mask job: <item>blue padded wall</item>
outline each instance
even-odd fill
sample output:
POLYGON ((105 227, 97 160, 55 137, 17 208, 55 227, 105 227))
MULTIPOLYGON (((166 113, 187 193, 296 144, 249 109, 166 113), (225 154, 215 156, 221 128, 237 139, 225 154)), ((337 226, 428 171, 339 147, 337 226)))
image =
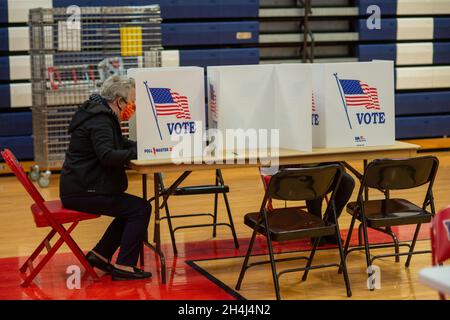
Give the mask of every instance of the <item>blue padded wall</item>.
POLYGON ((359 13, 361 16, 366 15, 367 10, 370 6, 375 5, 380 8, 381 15, 385 16, 412 15, 420 15, 429 14, 433 12, 437 12, 440 14, 450 14, 447 4, 444 2, 447 0, 424 0, 420 1, 416 0, 356 0, 355 3, 359 8, 359 13))
MULTIPOLYGON (((390 18, 382 18, 381 21, 381 29, 369 29, 367 25, 367 19, 360 19, 357 24, 357 30, 359 33, 359 40, 397 40, 398 19, 390 18)), ((450 18, 434 18, 433 21, 433 39, 450 39, 450 18)), ((417 21, 420 22, 419 18, 417 21)))
POLYGON ((0 56, 0 80, 9 80, 10 78, 9 59, 9 57, 0 56))
POLYGON ((0 28, 0 51, 9 51, 9 41, 8 28, 0 28))
POLYGON ((359 19, 355 27, 359 33, 359 40, 366 43, 358 43, 354 50, 359 61, 370 61, 374 59, 392 60, 396 62, 397 70, 396 74, 402 71, 408 71, 407 75, 412 78, 417 71, 417 85, 410 87, 401 87, 405 90, 397 90, 395 98, 396 108, 396 139, 426 138, 448 136, 450 132, 450 87, 446 88, 445 71, 450 63, 450 19, 447 12, 441 10, 448 10, 448 5, 438 0, 430 0, 426 2, 413 1, 379 0, 360 0, 355 2, 359 7, 360 16, 367 16, 366 9, 373 4, 379 6, 383 16, 380 30, 370 30, 366 24, 366 19, 359 19), (432 73, 423 71, 429 67, 434 67, 432 73), (405 18, 401 17, 402 15, 411 17, 405 18), (413 69, 418 66, 422 68, 413 69))
POLYGON ((356 4, 359 8, 359 14, 362 16, 367 15, 367 10, 370 6, 375 5, 379 7, 382 15, 396 15, 397 13, 397 1, 395 0, 356 0, 356 4))
POLYGON ((450 43, 448 42, 441 42, 437 43, 433 43, 433 63, 436 64, 450 64, 450 43))
POLYGON ((8 4, 7 0, 0 0, 0 23, 7 23, 8 21, 8 4))
POLYGON ((449 39, 450 37, 450 18, 443 18, 437 17, 439 18, 434 18, 434 39, 449 39))
POLYGON ((34 156, 33 151, 33 140, 32 136, 12 136, 10 137, 0 137, 0 149, 9 148, 19 160, 24 160, 33 159, 34 156))
POLYGON ((9 113, 0 113, 0 136, 15 136, 32 135, 32 119, 31 112, 16 112, 12 113, 8 112, 9 113))
POLYGON ((362 19, 358 20, 357 25, 357 31, 359 34, 359 39, 367 41, 368 40, 396 40, 397 36, 397 19, 388 19, 384 18, 386 19, 381 19, 381 29, 368 29, 367 24, 367 19, 362 19))
POLYGON ((428 116, 408 117, 404 117, 396 118, 396 137, 401 139, 402 138, 422 138, 439 137, 446 136, 450 135, 450 115, 439 115, 437 116, 428 116))
POLYGON ((127 6, 138 6, 155 4, 159 4, 161 8, 162 19, 180 19, 203 18, 229 18, 258 17, 259 0, 123 0, 119 2, 116 0, 103 0, 99 1, 91 0, 53 0, 53 7, 64 7, 72 5, 87 6, 116 6, 120 5, 127 6))
MULTIPOLYGON (((356 55, 360 61, 371 61, 372 59, 391 60, 397 60, 397 44, 390 43, 388 44, 368 44, 358 45, 356 49, 356 55)), ((432 45, 433 64, 450 64, 450 42, 440 42, 434 43, 432 45)))
POLYGON ((356 54, 360 61, 370 61, 374 59, 387 60, 396 60, 397 54, 397 48, 396 44, 376 44, 358 45, 356 49, 357 53, 356 54))
MULTIPOLYGON (((54 0, 49 2, 51 7, 67 7, 71 5, 77 5, 81 7, 92 6, 138 6, 156 4, 160 4, 163 21, 162 26, 162 34, 163 44, 167 49, 179 51, 179 63, 184 66, 195 65, 199 66, 253 64, 259 63, 259 50, 256 46, 259 39, 259 24, 257 20, 259 11, 259 0, 125 0, 121 1, 113 0, 54 0), (243 48, 240 44, 256 45, 252 48, 243 48)), ((5 124, 0 130, 1 146, 8 146, 15 145, 14 151, 19 159, 32 158, 32 141, 30 135, 32 131, 31 118, 31 113, 18 109, 11 108, 12 100, 16 107, 29 107, 23 105, 24 99, 16 99, 22 97, 22 89, 15 84, 18 80, 28 81, 28 73, 24 72, 26 59, 15 58, 11 61, 11 56, 17 55, 19 51, 26 51, 24 32, 20 35, 14 34, 9 38, 8 28, 15 27, 22 30, 27 28, 27 15, 26 10, 35 6, 32 1, 19 3, 6 0, 0 0, 0 49, 4 52, 10 51, 10 55, 0 55, 0 106, 2 110, 0 114, 0 122, 5 124), (16 72, 11 77, 11 71, 22 66, 20 75, 16 72), (17 13, 12 17, 7 15, 11 12, 17 13), (15 25, 7 25, 13 21, 15 25), (8 9, 8 3, 13 7, 8 9)), ((60 64, 61 58, 75 53, 67 52, 57 52, 54 57, 54 64, 60 64)), ((97 61, 97 57, 86 54, 86 63, 97 61)), ((21 57, 28 54, 20 52, 21 57)), ((124 59, 134 59, 130 57, 124 59)))
POLYGON ((242 22, 212 22, 190 23, 164 23, 162 26, 163 40, 162 38, 163 46, 203 45, 218 45, 247 43, 257 43, 258 41, 259 24, 255 21, 244 21, 242 22), (250 35, 250 38, 241 39, 237 38, 239 33, 246 33, 250 35))
MULTIPOLYGON (((179 50, 179 65, 184 66, 199 66, 255 64, 260 60, 260 47, 267 47, 267 44, 259 44, 260 23, 264 34, 272 31, 267 26, 271 23, 292 23, 292 17, 280 17, 268 23, 265 19, 258 20, 260 0, 126 0, 118 2, 117 0, 52 0, 52 7, 66 7, 70 5, 89 6, 146 5, 160 3, 163 20, 162 28, 163 44, 167 50, 179 50), (251 33, 250 39, 245 37, 251 33)), ((415 0, 418 6, 405 6, 405 1, 389 0, 356 0, 340 7, 359 7, 359 15, 355 14, 343 17, 310 17, 318 25, 320 20, 333 19, 345 20, 349 27, 349 32, 353 31, 352 26, 359 32, 359 39, 348 41, 347 45, 360 61, 369 61, 373 59, 397 60, 397 67, 404 68, 406 64, 413 68, 415 62, 408 50, 404 51, 399 45, 428 42, 430 46, 420 58, 416 65, 450 65, 450 12, 441 12, 437 14, 417 12, 408 15, 412 20, 426 18, 433 21, 434 28, 429 28, 423 39, 408 40, 421 25, 414 26, 410 29, 399 19, 405 19, 408 10, 417 10, 424 4, 415 0), (371 5, 380 6, 382 17, 380 30, 369 30, 366 25, 367 9, 371 5), (404 37, 400 42, 399 37, 404 37)), ((450 88, 435 89, 435 91, 419 88, 414 90, 396 91, 397 138, 408 138, 434 136, 442 136, 445 132, 443 128, 450 126, 449 122, 445 123, 450 113, 450 88), (432 126, 431 130, 426 130, 426 125, 432 126)), ((10 108, 12 97, 9 83, 11 65, 5 53, 0 58, 0 81, 0 107, 4 111, 10 108)), ((29 135, 30 125, 27 125, 27 116, 6 116, 0 113, 0 122, 17 121, 23 124, 0 128, 0 136, 24 137, 29 135)), ((15 44, 20 43, 19 38, 8 39, 7 23, 12 18, 8 16, 7 0, 0 0, 0 49, 6 52, 15 44)), ((55 63, 63 55, 71 55, 70 51, 55 55, 55 63)), ((437 0, 427 0, 429 9, 437 0)), ((313 9, 319 5, 312 1, 313 9)), ((26 27, 26 21, 22 21, 22 27, 26 27)), ((278 1, 272 1, 275 6, 278 1)), ((330 46, 339 45, 330 43, 330 46)))
POLYGON ((396 106, 396 115, 399 116, 412 115, 423 114, 450 113, 450 91, 440 91, 436 92, 414 92, 410 93, 406 92, 402 93, 397 93, 395 98, 396 106))
POLYGON ((11 103, 10 94, 10 88, 9 84, 0 84, 0 108, 10 108, 11 103))
POLYGON ((236 49, 213 49, 191 50, 180 50, 180 66, 198 66, 205 67, 209 66, 226 65, 259 64, 259 48, 238 48, 236 49))

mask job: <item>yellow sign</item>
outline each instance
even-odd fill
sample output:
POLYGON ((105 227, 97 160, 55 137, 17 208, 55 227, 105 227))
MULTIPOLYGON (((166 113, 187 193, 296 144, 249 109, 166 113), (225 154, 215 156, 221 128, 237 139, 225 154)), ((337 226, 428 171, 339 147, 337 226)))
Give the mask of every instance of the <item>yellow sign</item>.
POLYGON ((236 35, 236 39, 239 40, 252 39, 252 32, 237 32, 236 35))
POLYGON ((120 27, 121 51, 121 56, 143 56, 142 41, 142 26, 124 27, 120 27))

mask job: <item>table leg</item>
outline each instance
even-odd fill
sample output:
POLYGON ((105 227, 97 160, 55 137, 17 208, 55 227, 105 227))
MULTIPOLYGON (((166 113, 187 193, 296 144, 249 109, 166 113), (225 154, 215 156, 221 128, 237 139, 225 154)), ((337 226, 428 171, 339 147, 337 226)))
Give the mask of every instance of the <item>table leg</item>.
POLYGON ((347 163, 348 162, 344 162, 346 161, 340 163, 347 169, 353 173, 360 182, 362 181, 363 175, 354 168, 347 163))
POLYGON ((142 196, 145 201, 147 201, 147 174, 143 174, 142 177, 142 196))
MULTIPOLYGON (((161 268, 162 282, 164 285, 166 282, 166 271, 165 258, 163 252, 161 251, 160 234, 160 228, 159 205, 159 183, 158 174, 156 173, 154 174, 155 198, 155 202, 154 206, 155 212, 155 228, 154 235, 155 247, 148 241, 148 234, 144 244, 155 252, 159 256, 161 264, 161 268)), ((147 175, 143 173, 142 178, 142 186, 143 198, 147 201, 147 175)))
POLYGON ((164 255, 161 250, 160 227, 160 211, 159 202, 160 180, 160 176, 158 173, 154 173, 154 181, 155 203, 155 231, 154 231, 156 250, 160 258, 161 265, 162 283, 165 284, 166 282, 166 272, 165 259, 164 255))
MULTIPOLYGON (((147 176, 148 175, 144 174, 142 176, 142 197, 146 202, 147 200, 147 176)), ((141 248, 140 257, 140 264, 142 270, 144 266, 144 247, 146 242, 148 242, 148 230, 147 230, 143 244, 141 248)))

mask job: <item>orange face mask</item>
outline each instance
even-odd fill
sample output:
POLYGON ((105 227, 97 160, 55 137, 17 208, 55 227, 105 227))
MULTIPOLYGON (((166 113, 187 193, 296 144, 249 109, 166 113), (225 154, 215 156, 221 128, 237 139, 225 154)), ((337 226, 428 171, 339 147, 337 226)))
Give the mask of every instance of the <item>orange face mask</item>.
POLYGON ((134 114, 136 110, 136 106, 135 103, 131 102, 128 102, 126 106, 126 107, 121 110, 121 120, 124 121, 128 121, 134 114))

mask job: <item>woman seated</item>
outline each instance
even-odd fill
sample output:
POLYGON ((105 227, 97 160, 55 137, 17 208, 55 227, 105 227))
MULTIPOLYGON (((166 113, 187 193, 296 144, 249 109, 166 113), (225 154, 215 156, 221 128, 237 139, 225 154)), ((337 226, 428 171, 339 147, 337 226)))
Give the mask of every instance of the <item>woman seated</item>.
POLYGON ((128 183, 125 168, 131 160, 137 157, 136 142, 126 139, 122 134, 120 122, 128 119, 135 110, 135 84, 133 79, 120 76, 112 76, 105 81, 99 94, 94 94, 85 102, 81 106, 73 116, 69 129, 71 135, 70 142, 61 173, 60 182, 60 197, 64 207, 83 212, 115 217, 98 243, 86 256, 91 265, 112 274, 112 280, 119 280, 142 279, 151 277, 151 273, 142 271, 136 267, 142 243, 146 239, 151 210, 151 205, 142 198, 125 193, 128 183), (112 255, 120 248, 115 265, 111 264, 112 255))

